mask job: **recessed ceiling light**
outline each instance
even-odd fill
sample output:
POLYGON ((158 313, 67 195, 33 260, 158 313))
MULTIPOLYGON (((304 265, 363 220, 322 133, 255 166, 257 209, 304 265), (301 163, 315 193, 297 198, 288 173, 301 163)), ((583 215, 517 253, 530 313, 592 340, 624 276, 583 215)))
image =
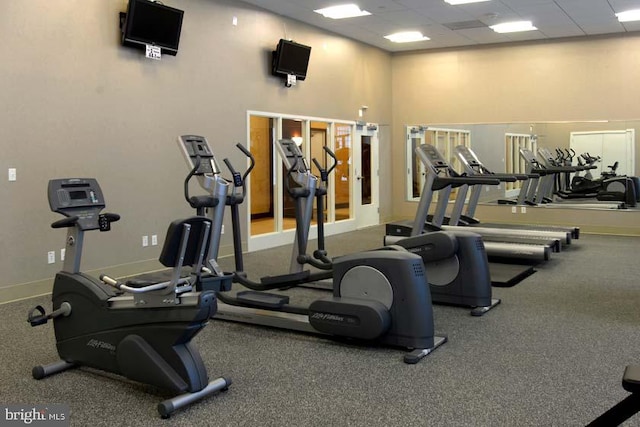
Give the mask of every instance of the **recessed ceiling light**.
POLYGON ((316 10, 314 12, 318 13, 328 18, 335 19, 341 19, 348 18, 371 15, 371 13, 365 10, 361 10, 356 4, 344 4, 325 8, 316 10))
POLYGON ((490 1, 488 0, 443 0, 447 3, 451 5, 457 5, 473 3, 490 1))
POLYGON ((635 10, 630 10, 618 13, 615 14, 620 22, 625 22, 636 21, 640 20, 640 9, 633 9, 635 10))
POLYGON ((537 30, 536 26, 533 26, 531 21, 516 21, 512 22, 507 22, 490 26, 490 28, 496 32, 500 33, 504 33, 519 32, 537 30))
POLYGON ((417 31, 409 31, 405 32, 401 32, 383 36, 387 39, 393 42, 398 43, 403 43, 414 42, 419 41, 430 40, 428 37, 424 36, 421 32, 417 31))

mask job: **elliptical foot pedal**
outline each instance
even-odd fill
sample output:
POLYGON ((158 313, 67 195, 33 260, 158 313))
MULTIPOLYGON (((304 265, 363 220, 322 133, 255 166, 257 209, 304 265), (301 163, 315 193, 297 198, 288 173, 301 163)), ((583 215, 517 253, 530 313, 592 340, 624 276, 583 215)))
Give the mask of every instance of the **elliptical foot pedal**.
POLYGON ((434 346, 430 348, 416 349, 406 354, 403 359, 405 363, 410 364, 416 364, 421 361, 421 360, 447 341, 449 339, 445 336, 434 336, 434 346))
POLYGON ((261 278, 261 284, 266 285, 272 285, 280 283, 284 286, 289 285, 304 283, 309 281, 310 271, 308 270, 301 271, 303 272, 292 273, 275 276, 266 276, 261 278))
POLYGON ((256 307, 260 307, 272 309, 278 309, 289 303, 289 297, 284 295, 253 291, 241 291, 236 294, 236 298, 238 302, 256 307))
POLYGON ((481 316, 488 312, 490 310, 497 306, 502 301, 499 299, 492 299, 491 302, 492 303, 488 306, 481 306, 473 308, 470 313, 473 316, 481 316))

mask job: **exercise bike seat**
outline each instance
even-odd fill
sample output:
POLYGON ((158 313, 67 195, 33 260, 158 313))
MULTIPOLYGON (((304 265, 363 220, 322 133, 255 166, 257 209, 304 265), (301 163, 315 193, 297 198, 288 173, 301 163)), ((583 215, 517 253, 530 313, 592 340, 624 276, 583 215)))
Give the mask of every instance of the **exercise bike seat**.
POLYGON ((141 288, 152 285, 158 283, 158 282, 154 280, 137 279, 133 279, 125 282, 125 285, 135 288, 141 288))

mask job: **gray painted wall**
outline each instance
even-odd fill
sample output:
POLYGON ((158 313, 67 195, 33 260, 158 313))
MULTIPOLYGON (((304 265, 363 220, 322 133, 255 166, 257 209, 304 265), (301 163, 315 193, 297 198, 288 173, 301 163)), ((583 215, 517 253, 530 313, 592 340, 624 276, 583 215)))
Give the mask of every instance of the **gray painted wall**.
MULTIPOLYGON (((118 13, 127 9, 125 0, 7 0, 0 2, 0 91, 3 106, 0 116, 0 170, 17 167, 18 181, 0 180, 1 211, 0 302, 9 290, 16 296, 44 291, 61 264, 47 265, 47 251, 62 249, 65 232, 48 227, 58 216, 50 212, 45 194, 48 180, 55 177, 96 177, 103 187, 108 210, 123 215, 110 233, 91 233, 87 236, 83 270, 109 269, 125 274, 147 268, 158 257, 160 247, 141 248, 141 235, 159 234, 161 246, 167 224, 173 219, 192 214, 182 197, 182 183, 187 171, 175 141, 179 134, 194 133, 206 135, 220 158, 229 157, 238 165, 244 160, 234 147, 236 142, 246 143, 246 110, 269 111, 341 119, 356 119, 359 106, 368 105, 366 120, 388 125, 391 121, 391 57, 386 52, 271 14, 238 1, 218 0, 169 0, 164 3, 185 10, 179 54, 159 61, 146 60, 140 52, 119 45, 118 13), (313 47, 307 80, 290 89, 269 74, 270 54, 280 38, 287 37, 313 47), (238 26, 232 26, 232 17, 238 17, 238 26)), ((223 238, 223 253, 230 253, 231 237, 228 232, 223 238)), ((382 207, 383 216, 391 214, 389 205, 382 207)), ((391 136, 387 126, 384 138, 391 136)))

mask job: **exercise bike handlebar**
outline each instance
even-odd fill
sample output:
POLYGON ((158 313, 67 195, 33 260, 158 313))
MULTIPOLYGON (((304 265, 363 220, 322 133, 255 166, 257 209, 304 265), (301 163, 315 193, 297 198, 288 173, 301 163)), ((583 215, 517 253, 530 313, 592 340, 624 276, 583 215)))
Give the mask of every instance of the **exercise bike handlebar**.
MULTIPOLYGON (((77 225, 79 220, 80 220, 79 216, 75 215, 73 216, 69 216, 54 222, 51 224, 51 228, 57 229, 62 228, 73 227, 77 225)), ((99 217, 104 219, 107 223, 116 222, 120 219, 120 215, 113 213, 104 213, 99 215, 99 217)))
POLYGON ((63 228, 75 226, 80 217, 77 216, 73 216, 69 217, 66 217, 57 221, 56 221, 51 224, 51 228, 57 229, 58 228, 63 228))

